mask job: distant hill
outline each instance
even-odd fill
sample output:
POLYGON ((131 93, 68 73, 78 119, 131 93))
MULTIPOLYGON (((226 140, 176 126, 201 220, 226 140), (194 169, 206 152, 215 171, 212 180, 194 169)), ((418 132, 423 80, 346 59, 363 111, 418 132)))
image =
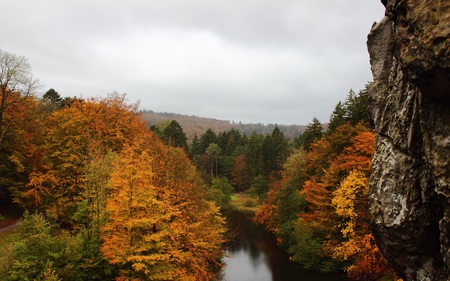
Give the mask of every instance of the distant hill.
POLYGON ((157 126, 166 123, 168 124, 171 120, 176 120, 182 127, 189 140, 192 140, 194 135, 200 136, 210 128, 216 133, 230 130, 233 128, 244 134, 244 133, 248 136, 253 132, 260 134, 271 134, 276 125, 284 133, 287 138, 292 139, 303 133, 306 128, 306 125, 289 125, 267 124, 257 123, 259 124, 253 124, 237 123, 224 120, 185 115, 173 113, 159 113, 148 110, 144 110, 142 113, 142 117, 149 127, 154 125, 157 126))

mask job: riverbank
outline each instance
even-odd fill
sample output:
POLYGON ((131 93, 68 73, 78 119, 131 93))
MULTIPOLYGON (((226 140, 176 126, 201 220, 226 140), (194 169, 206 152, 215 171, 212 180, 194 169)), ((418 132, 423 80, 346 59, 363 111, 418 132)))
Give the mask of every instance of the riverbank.
POLYGON ((258 209, 261 205, 258 200, 245 193, 235 193, 231 195, 231 202, 230 200, 231 209, 241 212, 254 214, 258 209))

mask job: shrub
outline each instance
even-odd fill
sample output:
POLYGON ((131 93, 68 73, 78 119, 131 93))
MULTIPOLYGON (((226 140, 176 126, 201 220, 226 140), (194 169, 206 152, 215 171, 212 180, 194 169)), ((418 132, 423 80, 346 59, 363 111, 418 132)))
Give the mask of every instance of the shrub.
POLYGON ((245 206, 243 207, 247 207, 252 208, 256 206, 257 205, 257 201, 256 203, 255 199, 249 198, 246 200, 245 200, 243 205, 245 206))

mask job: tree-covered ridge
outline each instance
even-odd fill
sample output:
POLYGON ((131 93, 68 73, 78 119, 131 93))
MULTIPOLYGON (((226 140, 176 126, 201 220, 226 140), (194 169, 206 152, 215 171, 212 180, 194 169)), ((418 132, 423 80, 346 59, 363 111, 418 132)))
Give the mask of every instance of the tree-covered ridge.
POLYGON ((159 128, 163 129, 173 120, 177 121, 183 129, 189 141, 192 141, 195 135, 199 136, 205 133, 209 128, 215 132, 220 132, 229 131, 232 129, 237 130, 243 134, 249 135, 253 132, 260 134, 267 135, 271 133, 276 126, 284 133, 287 138, 292 139, 303 133, 305 129, 304 125, 267 124, 257 123, 259 124, 246 123, 215 119, 213 118, 207 118, 166 112, 162 113, 149 110, 142 110, 142 117, 149 127, 159 128))

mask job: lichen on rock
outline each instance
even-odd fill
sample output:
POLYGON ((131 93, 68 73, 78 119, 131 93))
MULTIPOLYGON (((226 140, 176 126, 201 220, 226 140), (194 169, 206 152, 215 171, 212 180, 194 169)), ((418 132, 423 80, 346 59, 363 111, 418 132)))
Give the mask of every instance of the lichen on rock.
POLYGON ((370 112, 376 131, 376 149, 373 161, 373 171, 370 181, 370 209, 373 219, 373 229, 379 247, 401 277, 407 280, 450 280, 450 95, 450 1, 426 0, 421 1, 407 0, 385 0, 386 16, 378 23, 374 24, 368 38, 368 45, 374 81, 370 86, 370 112))

